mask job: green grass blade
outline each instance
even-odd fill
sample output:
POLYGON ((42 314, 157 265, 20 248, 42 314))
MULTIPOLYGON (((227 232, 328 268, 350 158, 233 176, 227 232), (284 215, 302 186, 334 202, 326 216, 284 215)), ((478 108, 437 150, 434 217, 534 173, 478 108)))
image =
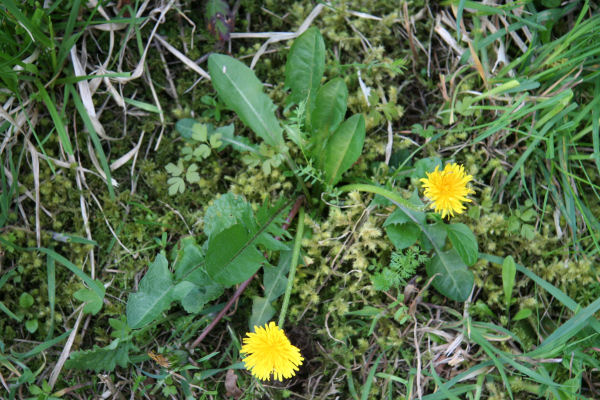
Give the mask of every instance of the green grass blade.
POLYGON ((65 150, 69 155, 73 155, 73 149, 68 136, 63 120, 59 114, 55 106, 48 93, 44 87, 40 82, 36 80, 36 85, 38 88, 41 97, 54 123, 60 139, 62 145, 65 150))
POLYGON ((367 377, 367 379, 361 391, 361 400, 369 400, 369 396, 371 387, 375 376, 376 370, 384 354, 384 352, 382 352, 375 361, 372 366, 367 377))
POLYGON ((51 338, 53 333, 54 327, 55 308, 56 290, 55 264, 55 259, 47 255, 47 283, 48 297, 50 312, 50 326, 48 329, 47 339, 51 338))
POLYGON ((550 335, 546 338, 538 348, 526 354, 526 355, 531 357, 551 353, 556 349, 560 348, 564 344, 571 338, 577 334, 589 324, 590 320, 594 320, 594 314, 600 310, 600 298, 598 298, 588 306, 576 314, 570 319, 559 327, 550 335))
POLYGON ((34 356, 55 345, 63 341, 71 333, 71 329, 61 335, 51 340, 46 341, 36 346, 28 352, 24 353, 12 353, 17 359, 23 360, 34 356))

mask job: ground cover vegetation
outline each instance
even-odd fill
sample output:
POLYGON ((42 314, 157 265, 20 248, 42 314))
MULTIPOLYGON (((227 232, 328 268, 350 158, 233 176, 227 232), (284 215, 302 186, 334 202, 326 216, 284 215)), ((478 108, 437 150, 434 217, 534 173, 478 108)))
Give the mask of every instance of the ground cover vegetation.
POLYGON ((2 0, 0 12, 0 398, 347 399, 591 399, 600 397, 600 280, 596 266, 600 248, 600 18, 597 4, 588 1, 452 2, 356 0, 321 2, 299 1, 64 1, 48 2, 2 0))

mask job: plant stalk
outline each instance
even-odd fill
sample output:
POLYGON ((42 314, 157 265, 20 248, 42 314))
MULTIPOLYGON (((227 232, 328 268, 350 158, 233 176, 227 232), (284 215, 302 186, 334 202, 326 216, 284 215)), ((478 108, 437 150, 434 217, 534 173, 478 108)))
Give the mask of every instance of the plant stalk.
POLYGON ((278 322, 278 326, 282 328, 284 324, 292 289, 300 252, 304 228, 304 207, 301 207, 299 213, 297 230, 294 245, 290 269, 288 276, 288 280, 281 310, 278 322))

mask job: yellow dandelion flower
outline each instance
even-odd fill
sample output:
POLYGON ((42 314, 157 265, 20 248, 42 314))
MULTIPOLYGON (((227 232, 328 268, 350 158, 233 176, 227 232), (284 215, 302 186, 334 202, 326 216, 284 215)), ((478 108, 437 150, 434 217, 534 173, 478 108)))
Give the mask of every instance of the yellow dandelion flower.
POLYGON ((243 345, 240 352, 248 355, 242 360, 246 368, 256 377, 261 380, 269 380, 272 373, 275 379, 280 381, 284 378, 289 378, 295 375, 298 370, 298 366, 302 364, 303 359, 298 348, 292 345, 282 329, 277 326, 275 322, 271 322, 263 327, 254 326, 255 333, 247 333, 247 337, 243 339, 243 345))
POLYGON ((427 177, 420 180, 423 184, 424 194, 431 202, 430 208, 434 208, 436 212, 441 213, 443 219, 448 215, 454 216, 454 213, 461 214, 465 209, 463 202, 472 202, 466 196, 475 193, 467 184, 474 178, 470 175, 466 175, 463 166, 454 163, 446 165, 443 171, 439 171, 439 166, 431 173, 427 173, 427 177))

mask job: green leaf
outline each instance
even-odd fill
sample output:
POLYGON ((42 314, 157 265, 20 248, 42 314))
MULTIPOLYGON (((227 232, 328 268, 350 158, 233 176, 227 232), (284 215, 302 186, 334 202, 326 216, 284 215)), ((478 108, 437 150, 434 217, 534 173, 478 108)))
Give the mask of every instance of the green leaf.
POLYGON ((174 287, 175 296, 181 303, 185 310, 189 313, 197 313, 201 311, 205 304, 219 297, 223 292, 223 286, 211 279, 206 272, 204 262, 204 257, 201 247, 196 244, 192 239, 185 239, 179 243, 183 243, 183 248, 178 251, 176 262, 174 264, 175 278, 182 281, 174 287))
POLYGON ((197 171, 199 167, 195 164, 191 164, 188 168, 186 172, 186 180, 190 183, 192 184, 200 181, 200 176, 197 171))
POLYGON ((442 162, 440 158, 436 157, 429 157, 418 160, 414 165, 416 167, 411 175, 414 178, 418 179, 422 178, 426 178, 426 173, 428 172, 430 173, 434 171, 436 166, 442 167, 442 162))
POLYGON ((358 159, 362 152, 365 136, 365 122, 362 114, 356 114, 343 122, 328 140, 324 152, 323 169, 325 177, 325 181, 329 184, 334 185, 341 179, 343 173, 347 171, 358 159))
POLYGON ((309 111, 307 114, 307 124, 315 134, 312 139, 314 145, 312 153, 316 160, 323 149, 330 134, 334 132, 344 119, 346 113, 348 92, 345 82, 342 78, 335 78, 328 82, 319 89, 314 102, 314 106, 309 106, 309 111))
POLYGON ((284 143, 282 129, 274 113, 275 107, 270 98, 263 92, 262 83, 258 80, 253 71, 241 62, 229 56, 218 54, 212 54, 208 60, 208 68, 214 87, 222 101, 239 116, 243 123, 268 144, 274 146, 279 146, 284 143))
POLYGON ((514 286, 516 274, 516 265, 514 260, 512 256, 507 256, 502 264, 502 276, 504 296, 505 304, 507 309, 509 308, 511 300, 512 293, 514 286))
POLYGON ((256 220, 253 218, 247 219, 230 227, 216 235, 210 235, 206 257, 206 270, 209 276, 217 282, 225 286, 231 286, 250 278, 262 264, 268 264, 267 260, 255 246, 262 245, 268 250, 279 251, 288 250, 289 246, 281 241, 275 240, 275 237, 285 238, 288 234, 281 227, 284 221, 283 214, 289 207, 290 203, 283 199, 270 208, 267 202, 258 210, 256 220))
POLYGON ((179 176, 183 173, 184 167, 183 169, 183 164, 180 159, 177 165, 176 165, 172 163, 168 163, 165 167, 166 170, 170 175, 175 176, 179 176))
POLYGON ((432 284, 438 292, 452 300, 462 302, 466 300, 470 294, 474 283, 474 277, 472 273, 467 267, 454 248, 449 251, 437 253, 428 264, 426 268, 427 274, 431 277, 438 274, 433 281, 432 284))
POLYGON ((288 279, 287 276, 291 263, 292 255, 292 251, 282 251, 280 254, 278 265, 275 267, 264 265, 263 280, 264 292, 265 298, 272 302, 281 296, 285 291, 288 279))
POLYGON ((408 215, 401 209, 400 208, 396 208, 388 217, 383 223, 383 227, 385 227, 389 225, 402 224, 412 221, 408 215))
POLYGON ((128 341, 122 341, 119 339, 115 339, 107 347, 99 347, 95 345, 91 350, 72 352, 69 359, 64 366, 69 369, 92 370, 96 372, 107 371, 113 371, 117 365, 123 368, 126 367, 129 361, 129 351, 136 348, 128 341))
POLYGON ((421 231, 418 225, 412 222, 407 222, 407 223, 388 225, 385 229, 388 237, 397 250, 401 250, 406 248, 414 244, 417 240, 421 231))
POLYGON ((209 157, 211 153, 210 147, 206 144, 202 144, 195 148, 193 152, 193 156, 197 159, 205 159, 209 157))
POLYGON ((254 326, 262 326, 268 322, 275 315, 276 311, 272 304, 277 299, 285 292, 288 280, 287 276, 291 264, 292 254, 291 250, 281 252, 277 267, 266 265, 262 266, 264 271, 263 275, 264 297, 256 296, 253 297, 252 315, 249 321, 249 329, 254 332, 254 326))
MULTIPOLYGON (((428 225, 421 225, 422 233, 419 239, 423 250, 428 251, 432 250, 435 246, 439 249, 443 248, 447 237, 447 232, 445 224, 440 222, 436 222, 436 223, 428 225), (430 239, 433 239, 434 243, 433 242, 433 246, 430 239)), ((411 209, 411 213, 415 213, 411 209)))
POLYGON ((209 140, 210 146, 211 148, 216 149, 220 148, 223 144, 223 141, 221 141, 222 135, 221 133, 215 133, 211 135, 209 140))
POLYGON ((263 326, 272 319, 276 311, 267 298, 257 296, 253 296, 252 313, 249 320, 249 330, 254 332, 254 326, 263 326))
POLYGON ((185 139, 189 140, 193 138, 194 134, 197 137, 202 134, 202 130, 204 130, 204 140, 194 138, 195 140, 202 141, 206 141, 206 130, 207 128, 205 124, 198 123, 195 119, 191 118, 185 118, 178 121, 175 126, 176 131, 185 139))
POLYGON ((291 93, 287 100, 288 104, 293 103, 298 104, 309 97, 309 105, 316 96, 325 68, 325 45, 322 36, 317 27, 311 27, 294 40, 289 52, 285 69, 285 88, 291 88, 291 93))
POLYGON ((263 262, 267 262, 263 255, 257 250, 253 242, 256 237, 251 237, 246 229, 240 224, 235 224, 209 239, 208 250, 206 256, 206 267, 208 275, 217 282, 227 287, 243 282, 252 276, 260 267, 263 262))
POLYGON ((124 339, 130 334, 131 330, 127 324, 125 316, 121 315, 120 319, 112 318, 109 319, 109 324, 112 329, 111 336, 118 339, 124 339))
POLYGON ((169 309, 173 300, 173 285, 171 273, 168 269, 168 263, 166 259, 162 254, 158 254, 154 262, 149 267, 147 272, 140 282, 138 292, 130 294, 126 307, 127 322, 130 328, 134 329, 142 327, 152 322, 163 312, 169 309))
POLYGON ((173 196, 178 193, 183 193, 185 189, 185 184, 184 180, 180 177, 172 177, 167 180, 167 184, 169 185, 168 194, 172 196, 173 196))
POLYGON ((477 241, 471 229, 462 223, 453 223, 446 226, 448 237, 453 246, 466 264, 470 266, 477 262, 479 254, 477 241))
POLYGON ((225 229, 239 222, 246 224, 250 223, 253 215, 251 207, 242 196, 238 196, 232 193, 228 192, 214 201, 212 205, 207 208, 204 217, 204 232, 209 238, 219 233, 225 229))
POLYGON ((26 309, 30 307, 34 304, 34 298, 29 293, 25 292, 24 291, 19 298, 19 306, 22 308, 26 309))
POLYGON ((176 258, 173 263, 173 268, 175 275, 175 279, 180 280, 188 279, 188 276, 204 263, 204 254, 201 247, 196 243, 193 237, 185 237, 179 241, 176 247, 176 253, 171 256, 176 258))
POLYGON ((220 134, 221 135, 219 139, 222 143, 218 149, 220 151, 224 149, 228 146, 230 146, 234 149, 241 152, 247 152, 258 153, 258 146, 250 142, 248 138, 241 136, 234 135, 234 126, 235 125, 231 124, 226 126, 216 128, 211 134, 212 135, 220 134))
POLYGON ((523 224, 521 227, 521 233, 520 231, 521 236, 525 238, 530 241, 534 239, 536 233, 535 229, 532 225, 528 224, 523 224))
POLYGON ((400 283, 399 274, 388 268, 384 267, 381 272, 374 273, 371 277, 371 281, 375 290, 380 291, 386 291, 400 283))
MULTIPOLYGON (((402 224, 414 221, 400 208, 396 208, 388 217, 384 222, 383 227, 386 227, 391 225, 402 224)), ((425 213, 418 211, 411 210, 412 215, 417 219, 420 224, 425 224, 426 218, 425 213)))
POLYGON ((530 309, 525 308, 518 311, 516 315, 512 318, 513 321, 517 321, 528 318, 532 313, 532 310, 530 309))
POLYGON ((188 295, 192 290, 196 288, 196 285, 191 282, 187 281, 181 281, 174 286, 172 290, 172 296, 173 300, 178 301, 180 301, 188 295))
POLYGON ((102 307, 103 303, 105 289, 100 281, 95 281, 98 283, 98 287, 102 289, 102 297, 93 289, 85 288, 78 290, 73 295, 76 299, 86 303, 83 309, 84 313, 88 313, 94 315, 98 313, 102 307))
POLYGON ((34 320, 29 320, 25 322, 25 326, 27 331, 32 334, 36 332, 38 328, 38 320, 36 319, 32 319, 34 320))
POLYGON ((201 142, 205 142, 207 141, 208 135, 207 126, 204 124, 195 122, 192 126, 192 133, 191 137, 195 140, 201 142))

